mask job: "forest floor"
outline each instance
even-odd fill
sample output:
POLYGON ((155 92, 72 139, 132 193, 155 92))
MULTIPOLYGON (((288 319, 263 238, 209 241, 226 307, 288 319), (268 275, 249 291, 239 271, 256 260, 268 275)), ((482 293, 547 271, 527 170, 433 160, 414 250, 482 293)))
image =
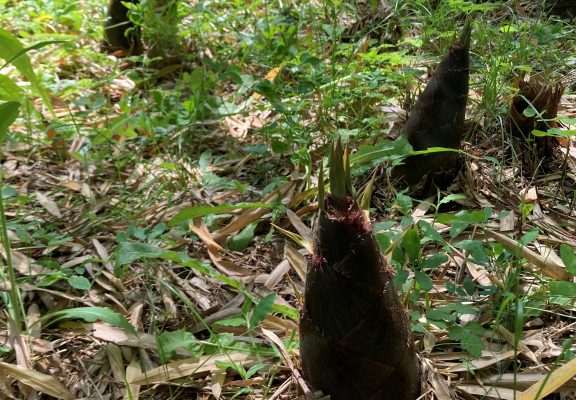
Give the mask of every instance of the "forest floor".
MULTIPOLYGON (((576 308, 576 92, 576 25, 514 1, 477 5, 464 1, 445 1, 433 10, 426 1, 395 2, 385 19, 377 20, 371 42, 362 31, 350 41, 340 40, 361 9, 337 2, 192 2, 180 5, 180 59, 158 68, 143 56, 123 58, 99 52, 104 16, 102 1, 36 3, 26 0, 10 4, 0 22, 24 47, 44 43, 28 52, 31 70, 14 62, 1 68, 0 99, 22 102, 20 115, 2 144, 2 232, 0 284, 0 399, 294 399, 303 394, 299 381, 298 326, 318 192, 319 164, 327 165, 329 144, 338 136, 350 141, 354 186, 362 193, 376 170, 371 206, 374 233, 388 262, 396 271, 395 282, 408 312, 423 367, 424 399, 576 399, 576 308), (462 26, 467 13, 473 15, 470 90, 460 172, 448 189, 422 200, 391 184, 389 170, 406 152, 399 136, 408 110, 462 26), (510 136, 508 109, 521 80, 531 77, 564 86, 557 117, 546 132, 552 145, 544 157, 534 155, 532 138, 522 143, 510 136)), ((0 46, 9 42, 2 32, 0 46)))

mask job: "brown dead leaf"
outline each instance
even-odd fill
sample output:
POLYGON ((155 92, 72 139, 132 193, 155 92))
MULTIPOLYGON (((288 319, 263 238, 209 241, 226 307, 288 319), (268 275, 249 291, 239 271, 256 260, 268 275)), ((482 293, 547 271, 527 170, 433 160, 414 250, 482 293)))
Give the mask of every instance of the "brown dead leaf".
POLYGON ((222 393, 222 389, 227 375, 226 372, 226 367, 220 367, 214 371, 211 375, 211 382, 212 380, 211 388, 211 392, 215 399, 219 399, 222 393))
MULTIPOLYGON (((45 354, 55 350, 51 342, 43 339, 37 338, 30 336, 23 335, 23 340, 30 343, 31 349, 33 353, 45 354)), ((11 345, 9 341, 9 335, 7 331, 0 331, 0 342, 3 346, 7 346, 11 348, 11 345)))
POLYGON ((286 241, 285 246, 285 255, 288 260, 302 281, 304 283, 306 279, 307 269, 307 261, 304 255, 303 255, 297 250, 288 243, 286 241))
MULTIPOLYGON (((138 362, 136 359, 133 359, 127 367, 126 370, 126 381, 130 381, 136 376, 141 375, 142 371, 138 362)), ((123 400, 139 400, 140 389, 140 385, 128 384, 129 392, 128 390, 123 400)))
POLYGON ((272 343, 276 345, 286 364, 291 371, 293 376, 304 393, 307 396, 311 391, 301 375, 299 370, 295 368, 294 364, 291 359, 286 350, 283 343, 279 337, 271 331, 262 328, 262 332, 267 339, 272 343))
POLYGON ((481 370, 489 367, 502 361, 507 359, 512 358, 516 355, 516 351, 512 350, 505 352, 501 353, 487 352, 483 352, 482 358, 473 360, 469 362, 460 363, 456 365, 452 366, 440 372, 461 372, 477 370, 481 370))
MULTIPOLYGON (((214 236, 214 241, 221 243, 226 236, 232 233, 239 231, 252 222, 253 222, 270 212, 270 209, 260 208, 252 208, 247 209, 234 219, 227 225, 219 230, 214 236)), ((272 203, 272 202, 285 200, 286 196, 296 183, 295 179, 287 182, 275 191, 265 197, 261 202, 266 203, 272 203)))
POLYGON ((524 201, 529 204, 532 204, 538 200, 538 198, 537 191, 535 187, 531 187, 529 188, 521 191, 520 194, 524 201))
POLYGON ((538 400, 554 392, 561 387, 567 382, 571 380, 576 374, 576 359, 572 359, 570 362, 558 368, 540 381, 533 385, 515 398, 518 400, 538 400))
POLYGON ((251 275, 250 271, 238 265, 233 261, 225 258, 225 249, 216 242, 208 230, 204 223, 197 220, 195 222, 200 225, 191 225, 190 228, 202 241, 206 245, 209 256, 212 262, 220 272, 228 276, 241 277, 251 275))
MULTIPOLYGON (((17 250, 11 250, 10 254, 11 256, 12 264, 17 272, 25 276, 40 274, 44 272, 44 268, 33 259, 25 255, 17 250)), ((0 242, 0 253, 5 259, 7 255, 4 248, 0 242)))
POLYGON ((230 354, 195 357, 177 361, 152 369, 134 377, 131 381, 128 381, 129 384, 143 385, 160 384, 165 384, 180 378, 191 376, 204 376, 208 375, 217 369, 216 362, 233 362, 237 364, 245 366, 257 361, 260 362, 263 360, 245 353, 230 353, 230 354))
POLYGON ((21 383, 39 391, 47 394, 58 399, 74 400, 75 396, 63 385, 55 377, 41 373, 35 370, 16 365, 0 362, 0 370, 4 375, 8 375, 19 381, 21 383))
POLYGON ((277 285, 290 270, 290 264, 288 260, 284 259, 277 265, 267 277, 263 284, 267 288, 271 290, 277 285))
POLYGON ((303 239, 308 242, 312 242, 312 231, 302 220, 299 216, 289 209, 287 209, 286 212, 288 218, 292 225, 303 239))
POLYGON ((492 398, 507 400, 512 400, 517 399, 517 392, 512 389, 503 388, 492 386, 468 385, 464 384, 455 385, 457 389, 474 396, 479 396, 483 398, 487 397, 492 398))
MULTIPOLYGON (((517 344, 520 351, 527 357, 537 365, 539 364, 538 359, 530 349, 524 342, 522 339, 517 344)), ((503 326, 499 324, 498 327, 498 331, 510 345, 514 346, 516 342, 514 335, 503 326)))
POLYGON ((76 192, 80 192, 81 190, 81 185, 79 182, 75 181, 65 181, 67 182, 63 182, 59 185, 61 186, 76 192))
POLYGON ((114 378, 116 382, 123 382, 124 378, 124 372, 126 369, 120 347, 110 342, 106 347, 106 352, 108 356, 108 362, 114 378))
POLYGON ((281 318, 275 315, 269 314, 265 318, 261 326, 269 330, 274 330, 278 331, 283 332, 283 335, 289 335, 298 330, 298 325, 294 321, 287 319, 281 318))
POLYGON ((238 265, 233 261, 224 258, 221 253, 217 251, 212 248, 208 248, 208 253, 211 260, 218 270, 224 274, 228 276, 237 278, 249 276, 251 274, 250 271, 238 265))
POLYGON ((35 192, 38 202, 52 215, 58 218, 62 218, 62 215, 56 202, 40 192, 35 192))

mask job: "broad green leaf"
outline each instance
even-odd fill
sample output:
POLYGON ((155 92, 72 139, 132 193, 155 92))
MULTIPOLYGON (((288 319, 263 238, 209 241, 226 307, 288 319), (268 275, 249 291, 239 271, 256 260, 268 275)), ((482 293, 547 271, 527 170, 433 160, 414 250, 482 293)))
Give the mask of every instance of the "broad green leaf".
POLYGON ((236 235, 232 236, 229 240, 227 245, 229 250, 241 252, 248 246, 254 237, 254 232, 257 225, 257 221, 246 226, 241 232, 236 235))
POLYGON ((457 237, 459 235, 464 231, 470 226, 470 223, 466 222, 453 222, 451 226, 450 227, 450 237, 453 238, 457 237))
MULTIPOLYGON (((13 39, 17 39, 16 40, 22 49, 20 50, 9 59, 2 57, 6 60, 6 64, 0 67, 1 70, 8 64, 13 63, 19 69, 17 65, 18 62, 16 61, 19 57, 32 50, 37 50, 48 45, 61 43, 65 43, 68 41, 60 40, 52 40, 40 42, 28 47, 23 48, 17 38, 13 35, 13 39)), ((14 48, 19 47, 13 44, 12 44, 14 48)), ((6 37, 1 39, 6 40, 6 37)), ((2 34, 0 31, 0 37, 2 34)), ((7 39, 10 40, 12 39, 7 39)))
POLYGON ((532 130, 531 133, 533 136, 542 137, 567 137, 571 136, 576 135, 576 130, 572 130, 556 128, 549 128, 546 132, 538 130, 532 130))
POLYGON ((576 298, 576 283, 572 282, 564 281, 553 281, 549 283, 550 296, 560 296, 570 298, 576 298))
POLYGON ((410 155, 421 155, 434 153, 445 152, 457 152, 455 153, 461 152, 460 150, 452 148, 438 147, 431 147, 424 150, 413 151, 410 155))
POLYGON ((9 101, 15 101, 22 102, 24 99, 24 94, 22 90, 13 80, 8 77, 4 75, 0 74, 0 100, 9 101))
POLYGON ((292 240, 301 247, 305 249, 311 254, 313 253, 313 244, 303 238, 298 234, 291 231, 286 230, 274 224, 271 224, 274 228, 287 237, 292 240))
POLYGON ((196 260, 189 259, 189 260, 179 262, 183 265, 191 268, 209 277, 219 281, 232 287, 236 289, 242 293, 246 293, 246 290, 241 282, 235 280, 229 277, 218 272, 210 266, 202 263, 196 260))
POLYGON ((249 330, 253 329, 259 325, 272 310, 273 305, 276 297, 275 293, 270 293, 256 304, 249 321, 249 330))
POLYGON ((63 273, 55 272, 50 274, 49 274, 37 283, 38 286, 43 287, 47 287, 52 285, 62 280, 67 280, 67 276, 63 273))
POLYGON ((476 335, 472 334, 468 334, 463 336, 460 342, 463 349, 469 352, 473 358, 481 358, 481 352, 484 347, 484 343, 480 337, 476 335))
POLYGON ((563 262, 566 268, 571 274, 576 275, 576 255, 573 249, 569 246, 563 243, 560 247, 560 255, 563 262))
POLYGON ((37 49, 51 44, 60 42, 62 41, 49 41, 41 42, 25 49, 18 39, 13 34, 6 30, 0 28, 0 58, 6 60, 6 64, 1 67, 0 68, 1 69, 5 67, 5 65, 10 63, 16 67, 20 73, 28 79, 37 93, 41 96, 44 103, 50 110, 52 112, 52 105, 47 95, 40 82, 37 78, 35 74, 30 60, 26 53, 31 50, 37 49))
POLYGON ((169 221, 168 225, 171 226, 175 225, 181 222, 189 220, 193 218, 216 214, 229 213, 238 209, 253 208, 274 208, 275 206, 271 204, 258 202, 250 203, 229 204, 227 203, 216 206, 204 205, 186 208, 180 211, 169 221))
POLYGON ((433 289, 433 283, 431 279, 424 273, 420 271, 416 271, 414 272, 416 281, 420 287, 422 289, 427 292, 433 289))
POLYGON ((32 81, 36 79, 35 73, 34 73, 30 59, 25 53, 26 53, 25 49, 20 42, 17 37, 10 32, 1 28, 0 29, 0 58, 4 59, 7 63, 0 67, 1 70, 8 64, 12 63, 17 68, 20 73, 32 81))
POLYGON ((513 33, 518 31, 519 30, 515 27, 511 25, 503 25, 503 26, 499 28, 501 32, 506 33, 513 33))
POLYGON ((392 262, 398 267, 402 267, 404 264, 406 260, 406 254, 403 250, 401 246, 394 246, 392 250, 392 262))
POLYGON ((87 322, 103 321, 113 326, 121 328, 130 333, 137 335, 137 332, 124 316, 106 307, 79 307, 81 308, 68 309, 47 314, 45 317, 46 318, 53 322, 64 319, 81 319, 87 322))
POLYGON ((444 307, 438 307, 435 309, 430 309, 426 311, 426 318, 435 321, 442 321, 450 322, 455 321, 457 317, 451 310, 444 307))
POLYGON ((15 101, 10 101, 0 105, 0 145, 2 144, 6 135, 8 131, 9 126, 15 121, 19 114, 19 111, 21 104, 15 101))
POLYGON ((374 235, 379 245, 381 251, 384 253, 387 251, 392 243, 389 237, 385 234, 381 232, 379 232, 374 235))
POLYGON ((553 119, 562 122, 567 125, 576 125, 576 118, 573 118, 565 116, 559 116, 553 119))
POLYGON ((407 214, 411 212, 413 205, 413 203, 412 198, 406 195, 402 194, 398 194, 397 197, 396 202, 403 213, 407 214))
POLYGON ((523 114, 526 117, 531 118, 536 116, 537 115, 537 111, 532 107, 526 107, 528 108, 524 109, 523 114))
POLYGON ((403 238, 402 245, 410 261, 414 262, 419 259, 420 255, 420 240, 417 229, 413 228, 408 230, 405 234, 403 238))
POLYGON ((437 268, 442 264, 448 261, 448 257, 446 254, 442 253, 437 253, 427 258, 420 263, 420 268, 423 269, 432 269, 437 268))
POLYGON ((406 155, 410 153, 412 149, 407 140, 404 136, 402 136, 394 141, 383 141, 376 145, 360 145, 357 151, 349 157, 351 165, 356 165, 369 163, 371 165, 377 164, 392 158, 399 158, 399 155, 406 155))
POLYGON ((451 194, 446 196, 440 200, 440 204, 444 204, 457 200, 466 199, 466 196, 465 196, 461 194, 451 194))
POLYGON ((260 370, 268 367, 268 364, 262 363, 257 363, 249 369, 246 373, 246 375, 247 379, 248 379, 254 375, 260 370))
MULTIPOLYGON (((455 311, 456 311, 458 315, 469 314, 475 314, 479 311, 471 305, 467 304, 459 303, 454 303, 449 306, 455 311)), ((474 326, 470 323, 465 326, 470 326, 470 328, 474 326)))
POLYGON ((300 315, 300 311, 299 311, 295 308, 294 307, 282 304, 276 304, 272 305, 272 312, 275 313, 283 315, 289 318, 294 321, 298 321, 300 315))
POLYGON ((192 333, 182 330, 178 330, 171 332, 164 332, 158 336, 158 343, 160 360, 164 364, 170 359, 176 356, 176 350, 183 348, 187 350, 191 356, 199 357, 204 354, 204 347, 192 333))
POLYGON ((83 290, 85 291, 90 289, 91 285, 90 281, 86 278, 82 276, 75 276, 77 275, 69 277, 68 279, 68 283, 74 288, 79 290, 83 290))
POLYGON ((437 215, 437 221, 444 224, 448 224, 458 222, 474 224, 478 224, 485 223, 490 217, 492 213, 492 208, 488 207, 481 210, 471 211, 464 210, 459 212, 455 214, 447 213, 442 213, 437 215))
POLYGON ((435 230, 431 224, 424 220, 420 220, 418 224, 425 236, 428 237, 438 243, 443 243, 443 239, 441 235, 435 230))
POLYGON ((265 96, 267 100, 271 103, 276 110, 282 113, 287 111, 287 108, 283 105, 280 97, 278 93, 278 89, 274 83, 265 79, 258 82, 254 85, 254 91, 259 94, 265 96))
POLYGON ((455 247, 459 249, 467 250, 474 261, 484 266, 488 261, 488 257, 485 249, 484 249, 482 241, 478 240, 464 240, 454 244, 454 248, 455 247))
POLYGON ((536 239, 539 234, 540 233, 538 229, 533 229, 522 236, 519 241, 522 245, 526 246, 534 240, 536 239))
POLYGON ((117 268, 126 264, 129 264, 139 259, 146 258, 156 258, 166 253, 168 251, 158 247, 143 243, 135 242, 120 242, 115 251, 116 266, 117 268))
POLYGON ((226 326, 235 327, 242 326, 246 324, 246 319, 242 316, 235 316, 237 317, 233 317, 218 321, 214 323, 214 327, 226 326))
POLYGON ((407 282, 409 276, 409 272, 408 271, 404 269, 400 269, 393 278, 393 282, 395 287, 399 289, 407 282))

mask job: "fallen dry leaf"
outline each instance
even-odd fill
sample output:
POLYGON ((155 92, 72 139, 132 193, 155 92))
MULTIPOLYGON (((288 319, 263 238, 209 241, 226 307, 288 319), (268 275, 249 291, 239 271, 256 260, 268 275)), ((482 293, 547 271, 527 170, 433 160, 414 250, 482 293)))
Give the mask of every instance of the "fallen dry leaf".
POLYGON ((52 215, 58 218, 62 218, 62 215, 56 202, 40 192, 35 192, 36 197, 39 203, 52 215))
POLYGON ((27 368, 2 362, 0 362, 0 371, 4 374, 12 377, 22 383, 34 389, 59 399, 74 400, 75 397, 65 386, 61 384, 59 380, 52 376, 41 373, 32 369, 27 368))

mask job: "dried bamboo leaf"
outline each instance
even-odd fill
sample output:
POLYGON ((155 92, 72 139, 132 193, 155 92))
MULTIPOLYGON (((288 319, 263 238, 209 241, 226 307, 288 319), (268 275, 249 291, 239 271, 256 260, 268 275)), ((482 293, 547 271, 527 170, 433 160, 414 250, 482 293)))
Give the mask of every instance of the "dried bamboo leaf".
POLYGON ((286 256, 292 266, 302 281, 305 282, 306 278, 306 269, 307 261, 305 257, 299 252, 294 248, 288 244, 285 244, 285 250, 286 256))
POLYGON ((440 372, 459 372, 479 370, 487 368, 504 360, 515 357, 517 351, 511 350, 503 353, 483 352, 482 358, 469 361, 455 365, 446 369, 440 372))
MULTIPOLYGON (((522 339, 517 344, 519 350, 527 357, 537 365, 539 363, 537 358, 535 355, 526 344, 522 339)), ((509 331, 503 326, 499 324, 497 327, 498 331, 510 345, 514 346, 516 344, 516 340, 513 334, 509 331)))
POLYGON ((516 397, 517 400, 538 400, 554 392, 561 387, 567 382, 571 380, 576 374, 576 358, 566 364, 560 367, 538 382, 516 397))
POLYGON ((512 389, 501 388, 492 386, 468 385, 460 384, 455 387, 464 392, 472 395, 477 396, 499 399, 508 400, 513 400, 517 399, 518 392, 512 389))
POLYGON ((61 384, 59 380, 52 376, 44 374, 35 370, 16 365, 0 362, 0 370, 2 374, 10 376, 22 383, 38 391, 42 392, 59 399, 70 400, 74 400, 75 396, 63 385, 61 384))
POLYGON ((110 342, 106 347, 106 351, 108 356, 108 362, 114 378, 117 382, 122 382, 124 379, 124 372, 126 369, 120 347, 110 342))
MULTIPOLYGON (((227 225, 214 234, 215 241, 219 242, 225 238, 228 235, 242 229, 250 223, 255 221, 271 211, 269 209, 257 208, 252 208, 246 210, 234 219, 227 225)), ((271 203, 271 202, 284 200, 297 181, 291 180, 261 200, 264 203, 271 203)))
POLYGON ((134 376, 128 383, 138 385, 165 384, 180 378, 191 376, 206 376, 217 369, 216 362, 233 362, 242 365, 247 365, 257 361, 263 362, 262 360, 245 353, 230 353, 232 354, 204 356, 197 358, 190 358, 169 363, 145 372, 139 375, 134 376))
MULTIPOLYGON (((127 367, 126 370, 126 381, 132 381, 136 375, 137 376, 142 373, 140 366, 136 359, 133 359, 127 367)), ((128 384, 128 390, 123 400, 139 400, 140 392, 140 385, 128 384)))
POLYGON ((308 242, 311 242, 312 235, 312 231, 309 227, 305 225, 301 218, 288 208, 286 212, 288 218, 292 225, 303 239, 308 242))
POLYGON ((311 393, 311 391, 306 383, 302 377, 298 369, 295 368, 294 364, 291 359, 286 350, 282 341, 273 332, 266 329, 262 328, 262 332, 272 343, 276 345, 286 364, 292 373, 293 376, 296 380, 300 388, 301 388, 305 395, 311 393))
POLYGON ((56 202, 40 192, 35 192, 36 196, 36 198, 40 204, 41 205, 52 215, 58 218, 62 218, 62 214, 56 202))

